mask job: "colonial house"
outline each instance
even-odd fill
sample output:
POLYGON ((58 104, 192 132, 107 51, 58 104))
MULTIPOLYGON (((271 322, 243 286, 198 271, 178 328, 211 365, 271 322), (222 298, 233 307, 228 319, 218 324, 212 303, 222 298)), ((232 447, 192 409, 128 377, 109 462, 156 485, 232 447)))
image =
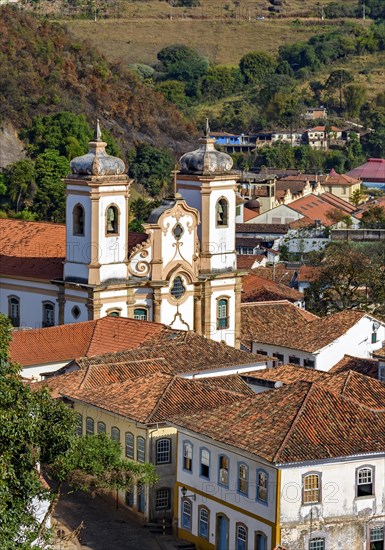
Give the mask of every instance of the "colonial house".
POLYGON ((333 144, 341 143, 343 131, 339 128, 334 126, 317 126, 308 130, 304 134, 304 142, 314 149, 329 149, 330 145, 333 144))
POLYGON ((323 185, 326 191, 335 195, 346 201, 351 201, 353 194, 361 189, 361 180, 350 176, 346 174, 341 174, 337 173, 333 168, 325 179, 323 185))
POLYGON ((71 172, 64 182, 66 187, 66 225, 50 224, 6 219, 1 221, 0 311, 8 315, 15 327, 43 327, 91 320, 110 315, 134 318, 135 311, 141 310, 141 318, 165 324, 177 329, 194 330, 210 338, 239 346, 239 310, 241 286, 241 274, 237 272, 235 245, 236 185, 231 156, 216 150, 207 128, 198 150, 187 153, 180 158, 181 171, 175 175, 174 191, 150 216, 144 234, 128 232, 130 184, 123 161, 106 153, 98 125, 95 139, 89 143, 89 153, 70 161, 71 172))
POLYGON ((304 297, 300 292, 284 284, 273 281, 260 276, 258 276, 258 269, 256 272, 252 272, 245 276, 243 280, 242 302, 257 302, 276 301, 287 300, 298 307, 304 307, 304 297))
POLYGON ((273 389, 208 412, 203 416, 195 413, 180 415, 172 420, 178 431, 177 478, 175 493, 175 518, 178 536, 191 542, 201 549, 270 550, 281 547, 292 550, 325 550, 333 548, 378 549, 384 546, 385 509, 382 496, 384 491, 385 423, 385 385, 360 374, 330 376, 311 382, 302 380, 273 389))
POLYGON ((265 353, 276 358, 279 362, 311 367, 319 370, 328 371, 348 353, 357 357, 368 358, 382 347, 382 343, 385 339, 385 324, 365 312, 351 310, 347 310, 319 318, 294 306, 289 302, 246 303, 242 304, 242 333, 243 343, 246 348, 258 353, 265 353))

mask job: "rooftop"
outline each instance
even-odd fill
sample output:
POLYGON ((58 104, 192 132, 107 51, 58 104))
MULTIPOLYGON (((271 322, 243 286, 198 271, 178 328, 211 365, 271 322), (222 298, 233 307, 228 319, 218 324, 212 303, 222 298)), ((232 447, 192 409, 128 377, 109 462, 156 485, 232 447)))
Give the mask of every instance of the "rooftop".
POLYGON ((108 352, 117 352, 123 350, 128 350, 136 347, 152 336, 166 329, 165 325, 120 317, 111 317, 107 316, 96 320, 69 324, 39 329, 19 330, 12 332, 12 340, 10 346, 11 359, 25 367, 38 364, 68 361, 76 358, 96 356, 108 352))
POLYGON ((350 176, 346 174, 338 174, 333 168, 327 177, 325 181, 325 185, 332 186, 349 186, 356 185, 361 183, 359 179, 350 176))
POLYGON ((385 385, 370 378, 363 377, 355 373, 333 383, 336 377, 325 377, 325 381, 317 382, 301 381, 257 394, 254 398, 249 398, 206 413, 204 417, 196 413, 175 417, 172 422, 177 425, 261 457, 270 462, 278 464, 293 463, 311 460, 319 460, 385 451, 385 385), (364 390, 360 393, 359 388, 363 386, 364 390))
POLYGON ((243 292, 242 295, 242 302, 253 302, 281 300, 287 300, 291 302, 302 301, 303 299, 303 294, 283 284, 272 281, 259 276, 255 273, 251 273, 243 278, 242 285, 243 292))
MULTIPOLYGON (((354 357, 355 356, 345 355, 339 362, 330 369, 329 374, 336 374, 343 373, 349 371, 354 371, 360 374, 374 378, 378 380, 378 361, 374 359, 354 357)), ((378 351, 373 354, 377 357, 378 351)))
POLYGON ((348 214, 354 211, 354 206, 351 210, 351 205, 345 201, 336 198, 335 196, 329 197, 330 194, 325 193, 319 196, 312 194, 302 197, 290 203, 290 208, 298 212, 315 221, 318 220, 326 227, 333 225, 335 223, 327 216, 335 207, 348 214))
POLYGON ((385 159, 377 158, 370 158, 367 162, 360 166, 346 173, 348 176, 366 181, 372 182, 385 183, 385 159))
POLYGON ((249 254, 251 255, 243 254, 237 254, 236 258, 237 260, 237 269, 251 269, 256 261, 260 262, 261 261, 266 257, 263 250, 260 254, 249 254))

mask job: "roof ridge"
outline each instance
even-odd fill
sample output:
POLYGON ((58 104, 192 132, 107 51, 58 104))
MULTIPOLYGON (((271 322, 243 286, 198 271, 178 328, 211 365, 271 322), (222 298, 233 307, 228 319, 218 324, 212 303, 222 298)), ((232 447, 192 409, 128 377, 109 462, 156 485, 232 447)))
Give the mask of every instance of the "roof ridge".
POLYGON ((157 373, 155 374, 160 374, 163 376, 170 376, 170 380, 169 381, 166 385, 158 399, 156 405, 152 411, 146 418, 145 422, 150 422, 152 417, 153 417, 160 407, 162 401, 171 384, 173 384, 175 380, 177 377, 177 375, 168 375, 164 373, 157 373))
POLYGON ((100 318, 94 321, 94 325, 91 336, 89 342, 89 344, 86 350, 86 357, 91 347, 92 346, 94 337, 98 322, 99 321, 104 318, 100 318))
POLYGON ((303 411, 309 399, 314 387, 315 382, 300 381, 300 384, 306 384, 310 386, 298 411, 297 412, 295 417, 289 428, 289 429, 280 446, 278 450, 275 454, 273 458, 273 462, 276 462, 287 441, 295 427, 299 421, 303 411))
MULTIPOLYGON (((80 390, 81 388, 88 389, 84 387, 90 375, 91 370, 91 366, 92 367, 96 365, 88 365, 85 373, 84 374, 83 378, 78 387, 80 390)), ((81 371, 83 369, 79 369, 81 373, 81 371)))
POLYGON ((340 391, 341 396, 344 396, 344 393, 351 376, 352 372, 352 370, 349 370, 345 379, 341 392, 340 391))

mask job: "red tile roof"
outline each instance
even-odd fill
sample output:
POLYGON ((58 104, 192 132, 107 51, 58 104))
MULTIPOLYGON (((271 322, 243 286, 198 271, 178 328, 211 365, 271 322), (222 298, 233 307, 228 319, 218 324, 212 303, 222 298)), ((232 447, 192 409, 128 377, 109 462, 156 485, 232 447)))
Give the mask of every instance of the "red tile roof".
POLYGON ((356 209, 356 207, 351 204, 338 196, 328 192, 326 192, 321 195, 322 199, 330 204, 335 207, 348 214, 352 214, 356 209))
MULTIPOLYGON (((355 357, 349 355, 345 355, 341 360, 328 371, 331 374, 337 374, 346 372, 351 370, 359 373, 363 375, 378 379, 378 361, 374 359, 363 358, 355 357)), ((376 352, 372 355, 375 355, 379 352, 376 352)))
POLYGON ((266 257, 264 251, 260 251, 262 252, 259 254, 245 255, 247 254, 237 254, 236 258, 237 260, 237 269, 251 269, 256 261, 259 262, 263 261, 266 257))
POLYGON ((284 384, 291 384, 300 381, 304 381, 311 382, 318 381, 331 376, 330 374, 323 371, 316 370, 312 368, 303 367, 289 364, 284 364, 275 367, 262 369, 247 374, 247 377, 256 380, 265 380, 277 382, 281 382, 284 384))
POLYGON ((385 183, 385 159, 377 158, 370 158, 366 163, 348 172, 347 171, 347 175, 354 178, 358 178, 364 181, 372 182, 385 183))
POLYGON ((385 408, 379 409, 377 399, 385 403, 385 386, 381 389, 370 377, 364 382, 353 377, 352 381, 346 380, 341 393, 324 386, 322 382, 306 382, 302 381, 258 394, 253 398, 244 398, 243 400, 212 411, 207 411, 204 416, 196 413, 174 417, 174 424, 261 457, 269 462, 280 464, 341 457, 385 451, 385 408), (357 391, 361 383, 367 384, 362 396, 357 391), (376 397, 367 405, 371 387, 376 397))
POLYGON ((23 221, 11 219, 0 219, 0 274, 7 275, 15 275, 43 279, 63 278, 63 264, 66 253, 66 230, 65 225, 50 223, 23 221))
POLYGON ((242 279, 242 302, 258 302, 263 301, 286 300, 294 302, 303 300, 303 294, 283 284, 274 282, 261 277, 254 273, 250 273, 242 279))
POLYGON ((320 272, 320 268, 315 266, 309 266, 303 265, 299 270, 297 277, 297 281, 300 282, 312 282, 316 281, 318 277, 320 272))
POLYGON ((327 227, 336 223, 329 219, 328 214, 336 207, 342 210, 343 206, 339 201, 338 206, 335 206, 335 198, 327 200, 323 198, 324 194, 319 196, 311 194, 296 200, 290 203, 289 207, 315 221, 320 220, 323 225, 327 227))
POLYGON ((360 180, 352 177, 346 174, 338 174, 333 168, 327 177, 325 181, 325 185, 330 186, 347 186, 349 187, 353 185, 360 184, 360 180))
POLYGON ((158 372, 145 376, 126 380, 120 383, 108 385, 108 391, 103 387, 88 389, 81 389, 63 392, 68 397, 103 409, 116 414, 144 423, 152 423, 165 421, 171 416, 197 411, 205 411, 235 402, 246 395, 223 389, 216 385, 211 385, 206 381, 186 379, 158 372))
POLYGON ((76 358, 93 356, 105 353, 131 349, 136 347, 152 336, 166 329, 165 325, 120 317, 103 317, 101 319, 46 328, 13 331, 10 351, 11 359, 25 367, 38 364, 68 361, 76 358))
POLYGON ((246 207, 244 207, 244 215, 243 213, 244 222, 248 222, 260 214, 259 213, 246 207))
POLYGON ((242 326, 242 338, 246 343, 251 341, 263 344, 271 344, 295 350, 300 350, 313 353, 330 344, 344 334, 366 315, 365 311, 347 310, 320 318, 306 312, 310 320, 306 320, 300 309, 288 302, 285 303, 265 303, 242 304, 241 312, 242 326))

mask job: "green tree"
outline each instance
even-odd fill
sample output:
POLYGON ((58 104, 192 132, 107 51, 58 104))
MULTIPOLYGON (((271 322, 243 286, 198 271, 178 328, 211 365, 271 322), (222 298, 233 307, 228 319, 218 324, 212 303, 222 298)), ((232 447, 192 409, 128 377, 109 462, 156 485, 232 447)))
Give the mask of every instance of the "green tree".
POLYGON ((137 145, 136 149, 131 151, 129 155, 129 171, 130 175, 143 185, 152 197, 158 196, 165 187, 169 184, 171 172, 174 166, 175 161, 167 149, 162 148, 158 148, 146 143, 137 145))
POLYGON ((361 219, 361 226, 368 228, 381 228, 381 229, 385 228, 385 210, 380 206, 376 205, 370 207, 363 212, 361 219))
POLYGON ((168 80, 159 82, 156 86, 156 90, 160 92, 166 99, 175 105, 182 110, 186 108, 190 104, 191 100, 186 95, 186 86, 183 82, 175 80, 168 80))
POLYGON ((167 79, 184 81, 186 85, 187 96, 198 96, 200 78, 205 74, 208 68, 209 64, 208 60, 193 49, 184 45, 171 45, 159 51, 157 55, 158 60, 163 64, 167 79))
POLYGON ((11 327, 8 318, 0 314, 0 413, 1 417, 0 432, 0 547, 5 550, 33 550, 45 547, 50 535, 45 528, 47 521, 36 518, 36 506, 44 501, 50 501, 49 512, 53 509, 59 497, 62 483, 67 481, 72 488, 87 490, 126 488, 137 482, 153 484, 157 479, 154 467, 149 464, 140 464, 121 458, 121 447, 105 435, 79 437, 75 435, 76 418, 74 412, 60 400, 53 400, 46 389, 32 390, 31 386, 24 383, 19 374, 19 367, 9 360, 9 345, 11 337, 11 327), (44 464, 57 485, 56 489, 47 489, 43 486, 37 464, 44 464))
POLYGON ((142 232, 143 228, 142 223, 146 222, 149 216, 153 209, 160 205, 160 201, 148 200, 144 198, 139 197, 131 202, 130 209, 131 216, 133 217, 129 225, 129 231, 135 231, 142 232))
POLYGON ((203 98, 209 101, 214 101, 230 95, 236 92, 240 92, 242 88, 242 80, 238 69, 231 67, 217 65, 209 67, 205 75, 202 80, 202 94, 203 98))
POLYGON ((35 166, 34 162, 30 159, 22 159, 9 166, 6 178, 6 185, 9 197, 17 213, 21 209, 23 209, 26 204, 31 205, 36 189, 35 181, 36 177, 35 166))
POLYGON ((353 78, 351 74, 347 71, 343 69, 339 69, 331 72, 325 84, 325 88, 331 94, 338 90, 339 96, 339 110, 341 114, 343 105, 342 101, 343 97, 343 91, 346 85, 352 82, 353 78))
POLYGON ((350 202, 355 206, 358 207, 358 206, 362 200, 363 196, 361 189, 358 189, 354 190, 350 198, 350 202))
POLYGON ((367 97, 367 90, 366 86, 359 84, 351 84, 344 87, 343 94, 345 102, 345 109, 348 114, 352 116, 357 117, 359 114, 361 108, 365 102, 367 97))
POLYGON ((274 72, 276 65, 274 58, 270 55, 264 52, 253 51, 255 52, 250 52, 241 58, 239 65, 240 70, 244 78, 246 84, 253 84, 261 82, 266 76, 274 72))
POLYGON ((39 154, 35 163, 37 191, 33 203, 33 211, 37 213, 41 219, 46 221, 61 222, 65 222, 65 188, 62 180, 69 172, 69 162, 66 157, 62 156, 55 150, 46 149, 44 153, 39 154))

